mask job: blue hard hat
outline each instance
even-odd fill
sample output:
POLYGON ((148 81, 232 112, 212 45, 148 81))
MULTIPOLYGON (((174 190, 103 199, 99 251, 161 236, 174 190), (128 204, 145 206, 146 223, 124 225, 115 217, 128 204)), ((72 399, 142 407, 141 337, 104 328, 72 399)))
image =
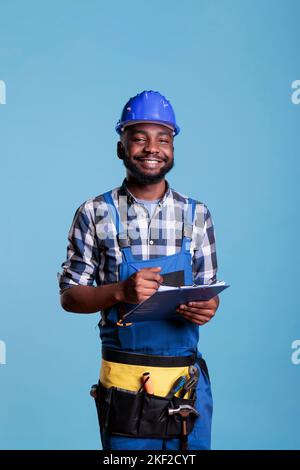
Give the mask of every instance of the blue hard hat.
POLYGON ((129 100, 124 107, 120 119, 115 128, 120 135, 126 125, 134 124, 140 122, 149 122, 164 125, 172 129, 175 135, 179 134, 180 129, 176 122, 175 114, 171 104, 165 97, 158 92, 149 90, 151 91, 144 91, 129 99, 129 100))

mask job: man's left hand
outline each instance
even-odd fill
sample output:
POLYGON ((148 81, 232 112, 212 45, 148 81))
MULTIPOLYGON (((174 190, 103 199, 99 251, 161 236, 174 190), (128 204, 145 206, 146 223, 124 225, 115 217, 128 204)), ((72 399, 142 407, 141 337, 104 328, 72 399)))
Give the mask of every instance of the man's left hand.
POLYGON ((220 297, 216 296, 208 301, 194 301, 187 304, 182 304, 175 310, 179 313, 186 319, 199 325, 203 325, 209 321, 213 318, 219 305, 219 298, 220 297))

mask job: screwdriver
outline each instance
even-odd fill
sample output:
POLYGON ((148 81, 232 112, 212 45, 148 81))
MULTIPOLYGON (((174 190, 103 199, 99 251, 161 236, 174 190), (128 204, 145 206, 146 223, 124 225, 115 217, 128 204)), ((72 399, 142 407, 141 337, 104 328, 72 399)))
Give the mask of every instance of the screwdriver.
POLYGON ((172 387, 168 394, 167 394, 166 398, 170 399, 171 398, 184 386, 187 380, 187 377, 185 376, 180 376, 175 382, 172 387))

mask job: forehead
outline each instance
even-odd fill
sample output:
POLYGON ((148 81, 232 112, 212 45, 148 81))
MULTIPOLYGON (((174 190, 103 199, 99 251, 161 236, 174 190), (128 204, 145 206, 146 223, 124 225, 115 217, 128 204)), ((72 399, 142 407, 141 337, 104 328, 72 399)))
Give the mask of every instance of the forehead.
POLYGON ((145 135, 167 135, 171 137, 173 137, 173 131, 169 128, 165 126, 160 124, 150 123, 136 123, 138 124, 133 124, 128 126, 125 128, 125 132, 126 132, 130 135, 137 133, 141 133, 145 135))

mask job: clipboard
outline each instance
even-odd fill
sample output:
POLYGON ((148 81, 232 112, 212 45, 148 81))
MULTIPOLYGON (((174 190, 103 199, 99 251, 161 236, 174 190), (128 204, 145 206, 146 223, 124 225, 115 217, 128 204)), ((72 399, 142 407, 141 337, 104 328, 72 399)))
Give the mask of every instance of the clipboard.
POLYGON ((207 285, 201 285, 174 287, 162 285, 152 296, 132 308, 123 316, 122 320, 125 322, 133 322, 150 321, 168 319, 180 315, 176 312, 176 308, 181 304, 185 304, 192 301, 209 300, 217 295, 230 286, 223 281, 219 281, 215 283, 207 285))

